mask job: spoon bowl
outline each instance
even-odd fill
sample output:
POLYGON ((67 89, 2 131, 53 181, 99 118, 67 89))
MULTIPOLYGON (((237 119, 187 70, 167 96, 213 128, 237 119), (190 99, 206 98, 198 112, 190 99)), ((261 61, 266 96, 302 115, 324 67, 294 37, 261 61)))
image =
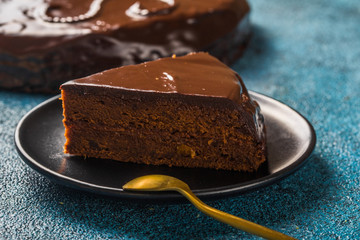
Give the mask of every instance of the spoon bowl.
POLYGON ((189 186, 187 184, 180 180, 176 178, 170 176, 162 175, 147 175, 145 176, 139 177, 125 184, 123 187, 124 190, 141 191, 169 191, 173 190, 175 191, 179 188, 184 188, 190 190, 189 186))
POLYGON ((221 222, 225 223, 249 233, 268 239, 280 240, 284 239, 296 239, 286 235, 257 224, 235 216, 221 211, 211 207, 207 205, 194 195, 187 184, 180 180, 176 178, 170 176, 162 175, 146 175, 132 180, 124 185, 123 189, 127 191, 176 191, 184 196, 197 208, 202 212, 207 215, 221 222))

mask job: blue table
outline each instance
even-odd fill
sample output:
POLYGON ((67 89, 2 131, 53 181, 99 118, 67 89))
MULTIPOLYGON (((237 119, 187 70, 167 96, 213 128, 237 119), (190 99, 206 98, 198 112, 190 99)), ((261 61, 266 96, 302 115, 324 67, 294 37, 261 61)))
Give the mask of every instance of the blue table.
MULTIPOLYGON (((234 64, 233 68, 240 73, 249 89, 263 93, 277 99, 298 110, 314 125, 318 138, 316 149, 306 165, 292 175, 270 186, 232 198, 208 202, 212 206, 301 239, 360 239, 360 51, 360 3, 356 0, 309 0, 305 1, 287 0, 251 0, 252 9, 253 37, 244 57, 234 64)), ((0 226, 0 239, 223 239, 256 238, 211 219, 198 212, 192 205, 157 205, 122 202, 117 199, 76 191, 53 183, 25 165, 16 152, 13 137, 16 124, 25 113, 50 96, 25 94, 0 91, 0 226)))

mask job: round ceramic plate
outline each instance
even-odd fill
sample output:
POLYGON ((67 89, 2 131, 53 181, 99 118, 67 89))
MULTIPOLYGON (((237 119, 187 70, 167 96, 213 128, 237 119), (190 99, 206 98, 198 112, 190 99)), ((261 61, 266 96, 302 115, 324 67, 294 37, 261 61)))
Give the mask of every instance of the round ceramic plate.
POLYGON ((18 124, 15 135, 15 142, 19 153, 23 160, 34 169, 55 182, 71 187, 96 193, 120 197, 124 199, 151 200, 176 200, 182 198, 179 194, 172 192, 147 193, 143 192, 129 192, 122 189, 123 185, 134 178, 149 174, 164 174, 176 177, 186 182, 197 196, 204 198, 217 198, 237 194, 270 184, 292 173, 300 167, 309 156, 315 147, 316 137, 313 127, 304 117, 289 107, 271 98, 254 92, 250 92, 251 96, 259 103, 263 113, 267 130, 268 160, 256 173, 247 173, 231 171, 204 169, 196 169, 161 166, 151 166, 139 164, 125 163, 110 160, 76 157, 63 154, 64 136, 64 128, 62 122, 62 106, 58 95, 42 103, 26 114, 18 124))

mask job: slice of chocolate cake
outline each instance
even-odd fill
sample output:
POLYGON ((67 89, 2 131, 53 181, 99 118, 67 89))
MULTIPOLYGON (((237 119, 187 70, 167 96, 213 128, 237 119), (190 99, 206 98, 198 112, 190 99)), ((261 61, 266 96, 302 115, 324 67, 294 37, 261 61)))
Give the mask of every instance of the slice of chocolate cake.
POLYGON ((61 83, 76 78, 82 77, 111 68, 153 60, 174 54, 183 55, 193 51, 208 51, 215 56, 224 61, 231 62, 243 49, 249 34, 249 7, 246 0, 98 0, 33 0, 29 1, 7 0, 0 2, 0 88, 34 91, 57 91, 61 83))
POLYGON ((189 167, 197 167, 246 171, 255 171, 266 158, 265 149, 265 131, 259 105, 251 99, 239 75, 215 58, 206 53, 193 53, 182 57, 165 58, 136 65, 116 68, 83 78, 67 82, 61 86, 64 113, 65 137, 66 135, 65 153, 84 156, 147 164, 189 167))

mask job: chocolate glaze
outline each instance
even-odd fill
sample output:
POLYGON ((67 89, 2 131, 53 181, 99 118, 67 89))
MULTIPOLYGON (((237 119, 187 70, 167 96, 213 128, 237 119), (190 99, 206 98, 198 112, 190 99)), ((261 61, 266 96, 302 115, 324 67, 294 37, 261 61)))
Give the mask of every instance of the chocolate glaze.
POLYGON ((263 121, 258 104, 251 99, 242 80, 238 74, 217 59, 206 53, 201 52, 199 53, 193 53, 180 57, 175 56, 141 64, 121 67, 109 70, 83 78, 70 81, 62 85, 61 89, 80 88, 87 92, 86 88, 96 88, 97 93, 106 92, 106 89, 116 89, 123 90, 127 92, 141 92, 161 94, 172 94, 178 98, 182 95, 186 98, 195 97, 195 101, 199 102, 204 100, 197 97, 206 97, 205 101, 209 101, 209 97, 219 99, 212 102, 229 106, 229 100, 233 102, 232 107, 244 109, 249 114, 251 114, 256 125, 259 138, 263 138, 263 121), (225 101, 220 100, 225 98, 225 101))
POLYGON ((248 17, 249 7, 245 0, 208 0, 204 1, 182 0, 79 0, 75 1, 67 0, 34 0, 30 1, 8 0, 0 1, 0 87, 43 91, 56 90, 60 84, 68 80, 81 77, 114 67, 138 63, 176 54, 181 55, 195 51, 207 51, 227 63, 232 62, 242 50, 249 33, 249 24, 248 17))
POLYGON ((187 95, 196 95, 218 97, 228 98, 235 102, 241 102, 240 95, 246 91, 237 73, 232 70, 215 58, 206 53, 201 52, 199 53, 193 53, 180 57, 175 56, 161 59, 136 65, 126 66, 112 69, 83 78, 70 81, 62 85, 62 87, 68 85, 94 85, 102 87, 110 87, 119 88, 131 91, 160 92, 161 93, 177 93, 187 95))

